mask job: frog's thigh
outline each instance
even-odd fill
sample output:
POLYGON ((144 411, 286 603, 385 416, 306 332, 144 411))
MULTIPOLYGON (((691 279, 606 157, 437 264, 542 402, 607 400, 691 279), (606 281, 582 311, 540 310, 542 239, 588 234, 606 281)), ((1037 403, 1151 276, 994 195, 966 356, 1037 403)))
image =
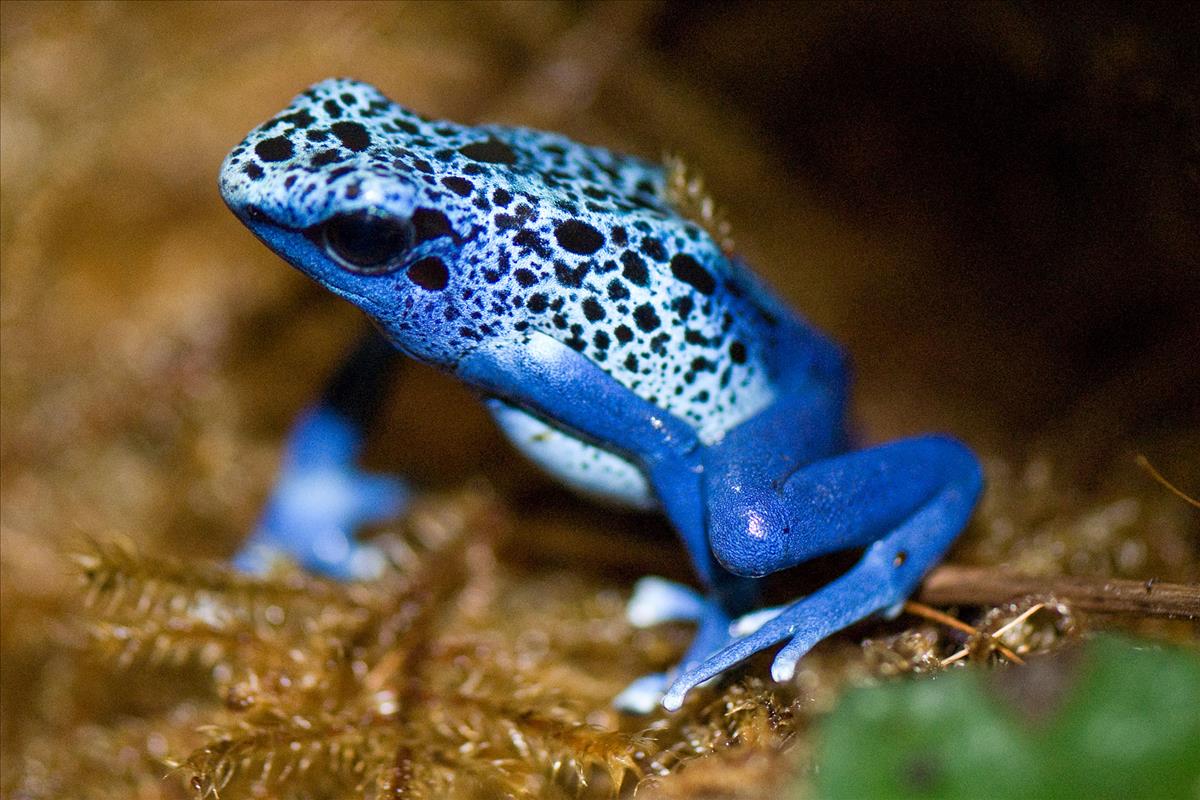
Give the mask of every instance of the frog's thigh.
POLYGON ((608 503, 645 510, 654 509, 657 504, 648 482, 640 469, 624 458, 580 440, 513 406, 497 399, 488 399, 487 405, 500 427, 513 444, 537 465, 573 490, 585 496, 608 503))
POLYGON ((714 452, 706 464, 709 499, 709 541, 719 562, 735 574, 754 576, 766 575, 830 552, 872 544, 904 530, 905 541, 899 543, 917 577, 936 560, 964 526, 982 486, 982 476, 974 455, 960 443, 941 436, 923 436, 816 461, 782 478, 761 471, 760 460, 733 453, 714 452), (909 532, 902 522, 920 517, 926 521, 925 530, 909 532))

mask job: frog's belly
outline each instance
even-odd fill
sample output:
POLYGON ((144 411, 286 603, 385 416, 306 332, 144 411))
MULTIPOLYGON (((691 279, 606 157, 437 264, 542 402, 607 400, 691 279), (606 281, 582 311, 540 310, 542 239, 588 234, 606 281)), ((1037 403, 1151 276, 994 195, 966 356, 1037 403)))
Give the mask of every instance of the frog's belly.
POLYGON ((496 421, 512 443, 537 465, 575 491, 591 498, 615 504, 641 509, 650 509, 656 507, 656 500, 642 472, 626 459, 570 436, 521 410, 499 400, 491 399, 487 404, 496 421))

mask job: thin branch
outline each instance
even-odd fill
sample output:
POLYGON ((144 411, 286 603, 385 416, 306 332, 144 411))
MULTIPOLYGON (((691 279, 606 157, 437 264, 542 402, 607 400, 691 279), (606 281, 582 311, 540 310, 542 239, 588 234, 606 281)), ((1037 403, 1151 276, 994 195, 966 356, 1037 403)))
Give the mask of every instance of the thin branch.
POLYGON ((1138 454, 1135 459, 1136 464, 1147 472, 1154 479, 1178 497, 1196 508, 1200 508, 1200 502, 1187 494, 1178 488, 1164 477, 1150 462, 1146 456, 1142 454, 1138 454))
MULTIPOLYGON (((979 629, 927 605, 913 601, 907 601, 904 605, 904 612, 921 617, 947 626, 971 636, 976 636, 980 634, 979 629)), ((993 633, 991 644, 995 648, 1010 661, 1017 664, 1024 664, 1024 660, 999 640, 998 634, 993 633)), ((948 659, 943 663, 950 663, 960 657, 956 655, 948 659)))
POLYGON ((1050 594, 1085 612, 1116 614, 1123 613, 1191 619, 1200 619, 1200 584, 1182 584, 1158 582, 1152 579, 1145 581, 1060 576, 1056 577, 1036 577, 987 568, 944 565, 933 570, 925 580, 918 594, 919 601, 935 606, 954 605, 998 605, 1014 598, 1027 595, 1050 594))

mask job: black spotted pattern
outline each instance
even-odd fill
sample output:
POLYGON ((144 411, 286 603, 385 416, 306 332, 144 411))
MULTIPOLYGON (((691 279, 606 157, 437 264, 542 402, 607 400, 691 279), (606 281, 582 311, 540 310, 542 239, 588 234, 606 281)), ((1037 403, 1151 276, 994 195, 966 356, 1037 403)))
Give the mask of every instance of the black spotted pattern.
POLYGON ((333 215, 363 212, 401 217, 411 227, 413 243, 402 267, 352 291, 389 308, 388 333, 409 352, 448 362, 488 338, 548 335, 586 357, 635 394, 690 421, 707 441, 769 404, 773 391, 755 344, 764 340, 772 320, 739 290, 738 269, 700 228, 679 216, 664 198, 662 169, 646 162, 575 143, 554 134, 497 126, 471 127, 429 121, 395 104, 366 84, 334 79, 315 85, 251 135, 227 159, 220 183, 230 205, 293 230, 310 229, 333 215))

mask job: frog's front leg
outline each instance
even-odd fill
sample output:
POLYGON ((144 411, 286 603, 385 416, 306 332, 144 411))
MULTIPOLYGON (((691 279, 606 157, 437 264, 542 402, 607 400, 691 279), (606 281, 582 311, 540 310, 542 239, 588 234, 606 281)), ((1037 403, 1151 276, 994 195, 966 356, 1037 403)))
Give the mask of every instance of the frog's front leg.
MULTIPOLYGON (((458 376, 480 390, 548 421, 582 439, 628 457, 640 466, 655 489, 660 505, 679 531, 708 596, 694 603, 676 592, 678 618, 694 618, 699 627, 684 663, 695 663, 727 642, 731 616, 749 609, 755 589, 753 582, 729 574, 714 561, 705 534, 703 447, 687 422, 637 396, 576 351, 545 334, 535 333, 516 341, 485 344, 460 361, 455 371, 458 376)), ((647 712, 666 690, 667 676, 659 674, 640 679, 614 702, 620 708, 647 712)))
POLYGON ((789 680, 800 657, 823 638, 874 613, 899 605, 914 589, 924 574, 937 562, 966 523, 983 485, 979 465, 969 450, 952 439, 929 435, 820 460, 786 474, 771 474, 760 454, 772 447, 768 432, 774 427, 768 414, 766 422, 730 432, 724 441, 705 452, 709 539, 718 562, 736 575, 763 576, 842 549, 866 547, 858 564, 819 591, 782 609, 753 632, 732 641, 697 664, 687 665, 663 698, 664 707, 677 710, 688 690, 757 652, 788 639, 773 663, 772 674, 776 680, 789 680))
POLYGON ((317 405, 301 415, 288 437, 280 474, 253 535, 233 563, 249 572, 263 572, 280 552, 287 554, 307 568, 341 579, 370 577, 381 570, 384 560, 374 548, 356 543, 354 537, 359 526, 395 517, 405 506, 409 493, 403 482, 391 476, 367 474, 357 467, 367 428, 380 407, 400 356, 390 343, 373 328, 365 335, 330 381, 317 405))

